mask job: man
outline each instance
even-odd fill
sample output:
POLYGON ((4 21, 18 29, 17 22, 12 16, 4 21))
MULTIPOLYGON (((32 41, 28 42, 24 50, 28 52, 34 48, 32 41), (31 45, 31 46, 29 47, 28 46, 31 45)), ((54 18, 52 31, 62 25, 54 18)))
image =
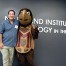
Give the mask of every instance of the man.
POLYGON ((8 19, 7 19, 1 24, 0 29, 0 47, 2 55, 3 62, 3 66, 12 66, 13 60, 14 50, 15 45, 16 47, 17 39, 18 25, 19 24, 17 20, 13 18, 15 18, 15 11, 13 10, 9 10, 8 13, 8 19))

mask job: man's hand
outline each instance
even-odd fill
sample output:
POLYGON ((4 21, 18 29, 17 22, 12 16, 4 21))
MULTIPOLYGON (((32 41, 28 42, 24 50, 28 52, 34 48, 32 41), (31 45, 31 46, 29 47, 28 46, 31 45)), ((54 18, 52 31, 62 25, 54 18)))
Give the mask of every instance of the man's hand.
POLYGON ((3 43, 0 43, 0 49, 4 48, 3 47, 3 43))

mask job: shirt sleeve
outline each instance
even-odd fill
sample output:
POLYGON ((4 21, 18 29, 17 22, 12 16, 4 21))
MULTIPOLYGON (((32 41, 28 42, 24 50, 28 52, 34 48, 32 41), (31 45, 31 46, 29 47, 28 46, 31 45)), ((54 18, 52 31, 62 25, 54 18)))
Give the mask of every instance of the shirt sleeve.
POLYGON ((4 22, 0 24, 0 34, 4 34, 3 33, 5 29, 4 26, 5 28, 4 22))

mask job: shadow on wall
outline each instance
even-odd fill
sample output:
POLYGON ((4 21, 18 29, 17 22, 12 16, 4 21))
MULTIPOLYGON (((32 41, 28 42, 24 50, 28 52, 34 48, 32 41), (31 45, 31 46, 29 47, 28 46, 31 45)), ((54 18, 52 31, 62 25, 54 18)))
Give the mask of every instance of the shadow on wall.
POLYGON ((2 56, 0 51, 0 66, 3 66, 2 61, 2 56))

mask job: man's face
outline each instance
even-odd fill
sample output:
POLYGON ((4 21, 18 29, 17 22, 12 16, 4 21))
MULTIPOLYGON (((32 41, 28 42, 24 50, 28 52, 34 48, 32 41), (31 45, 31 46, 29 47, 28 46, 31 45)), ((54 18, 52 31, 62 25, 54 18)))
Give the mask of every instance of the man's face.
POLYGON ((12 20, 15 18, 15 15, 13 11, 10 11, 8 15, 8 17, 11 21, 12 20))

